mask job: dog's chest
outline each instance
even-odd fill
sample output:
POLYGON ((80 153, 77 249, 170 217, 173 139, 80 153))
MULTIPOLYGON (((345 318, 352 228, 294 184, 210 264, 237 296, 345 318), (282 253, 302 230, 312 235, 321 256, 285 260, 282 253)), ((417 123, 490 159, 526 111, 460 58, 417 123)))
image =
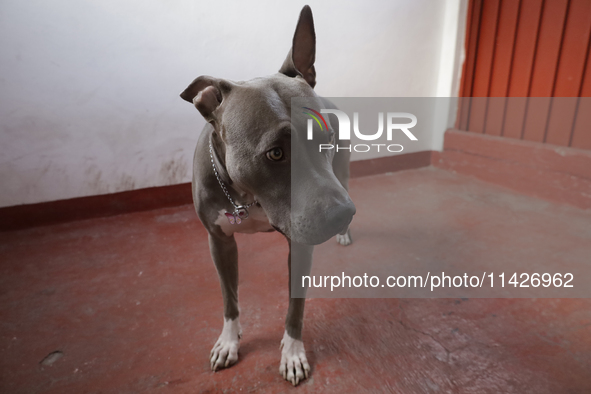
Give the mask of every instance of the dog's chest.
POLYGON ((262 208, 257 206, 254 206, 248 209, 249 215, 247 219, 242 220, 240 224, 234 223, 232 225, 225 214, 226 210, 220 210, 219 215, 215 222, 215 224, 219 225, 224 233, 229 236, 236 232, 243 233, 247 233, 266 232, 274 230, 269 221, 267 216, 262 208))

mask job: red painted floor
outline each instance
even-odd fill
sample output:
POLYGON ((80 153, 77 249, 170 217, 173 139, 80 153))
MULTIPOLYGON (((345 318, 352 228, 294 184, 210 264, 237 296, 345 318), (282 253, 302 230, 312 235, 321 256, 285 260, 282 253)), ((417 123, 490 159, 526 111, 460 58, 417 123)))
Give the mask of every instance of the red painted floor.
MULTIPOLYGON (((0 234, 0 393, 233 393, 238 392, 363 393, 591 393, 591 300, 578 299, 312 299, 307 303, 304 338, 312 368, 311 377, 294 389, 278 375, 279 349, 287 303, 286 243, 279 234, 239 235, 241 282, 241 321, 244 332, 238 365, 215 373, 209 371, 208 354, 222 327, 221 296, 214 267, 210 261, 206 235, 191 206, 178 207, 0 234), (40 362, 55 350, 64 354, 48 366, 40 362)), ((459 210, 470 209, 511 219, 526 205, 544 210, 544 220, 565 228, 572 224, 588 230, 575 240, 570 232, 553 234, 553 245, 567 245, 576 241, 591 246, 591 212, 544 202, 431 167, 381 176, 353 179, 351 185, 353 199, 360 207, 371 198, 372 185, 404 191, 415 203, 426 195, 448 201, 437 220, 458 223, 459 210)), ((542 243, 549 235, 532 214, 518 216, 522 232, 542 243)), ((510 251, 520 241, 494 237, 480 246, 482 254, 495 253, 501 240, 510 251)), ((444 242, 430 242, 430 255, 453 252, 444 242)), ((486 220, 463 223, 471 233, 487 226, 486 220)), ((431 229, 423 233, 423 242, 440 237, 431 229)), ((363 247, 364 233, 359 229, 354 246, 363 247)), ((560 258, 569 259, 570 248, 563 250, 560 258)), ((471 258, 460 253, 457 258, 471 258)))

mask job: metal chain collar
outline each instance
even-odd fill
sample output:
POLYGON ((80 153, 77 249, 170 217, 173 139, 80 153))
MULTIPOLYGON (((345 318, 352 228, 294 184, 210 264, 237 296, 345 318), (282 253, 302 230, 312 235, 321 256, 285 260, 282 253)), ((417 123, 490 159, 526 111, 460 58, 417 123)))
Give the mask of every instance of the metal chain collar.
POLYGON ((251 204, 241 205, 237 205, 234 201, 231 196, 220 177, 214 162, 213 153, 213 148, 210 140, 209 143, 209 153, 212 166, 217 180, 222 190, 227 198, 233 206, 236 213, 241 209, 245 209, 245 210, 258 203, 255 199, 251 204))

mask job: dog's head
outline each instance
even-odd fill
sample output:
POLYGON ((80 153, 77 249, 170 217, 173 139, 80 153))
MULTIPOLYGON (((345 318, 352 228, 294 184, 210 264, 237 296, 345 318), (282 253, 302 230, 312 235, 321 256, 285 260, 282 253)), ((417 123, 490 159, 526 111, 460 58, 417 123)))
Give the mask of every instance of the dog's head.
POLYGON ((315 137, 315 146, 306 140, 306 124, 302 123, 296 127, 291 118, 291 98, 296 97, 307 97, 320 108, 320 102, 313 88, 316 84, 315 59, 315 34, 311 9, 306 5, 301 12, 293 39, 292 47, 278 74, 243 82, 236 82, 205 76, 198 77, 181 93, 181 97, 194 105, 215 130, 212 135, 215 159, 222 179, 226 182, 253 195, 263 208, 273 226, 293 241, 308 244, 318 244, 347 229, 355 210, 347 192, 336 178, 332 169, 333 154, 318 153, 318 143, 328 143, 330 134, 325 132, 315 137), (297 166, 297 184, 292 177, 292 169, 297 166))

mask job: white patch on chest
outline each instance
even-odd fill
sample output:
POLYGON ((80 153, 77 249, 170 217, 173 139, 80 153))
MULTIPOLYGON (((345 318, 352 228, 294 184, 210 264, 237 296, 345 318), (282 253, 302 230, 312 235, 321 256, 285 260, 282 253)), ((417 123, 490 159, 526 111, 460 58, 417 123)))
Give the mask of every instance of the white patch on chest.
POLYGON ((219 215, 215 222, 215 224, 219 225, 224 233, 229 236, 236 232, 241 233, 247 233, 266 232, 274 229, 270 224, 267 216, 262 208, 255 205, 248 209, 249 215, 247 219, 242 220, 240 224, 231 224, 225 214, 226 210, 220 210, 219 215))

